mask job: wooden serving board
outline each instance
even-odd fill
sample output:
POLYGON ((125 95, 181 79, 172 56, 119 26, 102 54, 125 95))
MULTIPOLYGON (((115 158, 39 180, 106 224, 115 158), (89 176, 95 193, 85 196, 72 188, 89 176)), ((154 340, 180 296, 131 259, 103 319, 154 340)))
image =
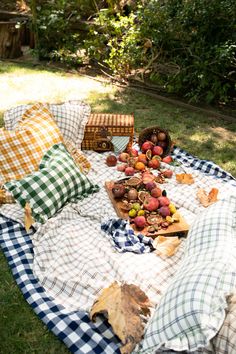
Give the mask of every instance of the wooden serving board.
MULTIPOLYGON (((189 226, 185 220, 181 215, 180 217, 180 221, 172 224, 166 229, 161 229, 156 232, 152 234, 147 234, 149 235, 147 236, 156 237, 160 235, 167 236, 174 236, 181 233, 181 234, 186 235, 189 229, 189 226)), ((123 219, 129 219, 128 212, 123 210, 121 207, 122 202, 119 200, 114 198, 112 191, 112 190, 114 183, 113 181, 107 181, 109 182, 105 182, 105 187, 113 206, 118 216, 119 217, 123 219)), ((147 233, 147 227, 146 227, 141 231, 145 236, 147 233)), ((140 231, 136 229, 134 225, 131 226, 133 227, 135 232, 140 233, 140 231)))

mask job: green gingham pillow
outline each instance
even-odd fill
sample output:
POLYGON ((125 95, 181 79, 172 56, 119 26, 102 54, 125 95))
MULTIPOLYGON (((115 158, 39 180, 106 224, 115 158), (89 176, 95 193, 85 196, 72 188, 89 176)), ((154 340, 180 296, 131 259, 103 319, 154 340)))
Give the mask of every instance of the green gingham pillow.
POLYGON ((139 353, 159 353, 169 350, 193 352, 208 345, 210 340, 216 335, 224 321, 227 295, 233 292, 236 286, 236 196, 231 196, 230 200, 222 200, 209 207, 200 215, 196 219, 190 229, 186 243, 185 254, 181 265, 161 301, 147 327, 144 339, 139 353))
POLYGON ((39 222, 44 223, 49 218, 53 216, 65 203, 84 198, 89 194, 98 191, 99 187, 97 185, 93 185, 85 175, 81 173, 79 169, 75 164, 72 158, 67 151, 63 144, 56 144, 44 155, 39 166, 39 171, 27 176, 23 179, 19 180, 14 180, 6 183, 5 186, 13 195, 16 201, 24 208, 27 201, 28 201, 30 205, 34 219, 39 222))

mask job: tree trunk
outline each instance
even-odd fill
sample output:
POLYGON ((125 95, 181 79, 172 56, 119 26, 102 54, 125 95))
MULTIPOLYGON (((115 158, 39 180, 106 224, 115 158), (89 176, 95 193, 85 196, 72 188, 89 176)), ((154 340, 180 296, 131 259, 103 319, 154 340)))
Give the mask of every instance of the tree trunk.
POLYGON ((22 54, 21 47, 21 39, 20 37, 21 33, 20 28, 15 28, 16 22, 0 22, 0 58, 5 59, 19 58, 22 54))

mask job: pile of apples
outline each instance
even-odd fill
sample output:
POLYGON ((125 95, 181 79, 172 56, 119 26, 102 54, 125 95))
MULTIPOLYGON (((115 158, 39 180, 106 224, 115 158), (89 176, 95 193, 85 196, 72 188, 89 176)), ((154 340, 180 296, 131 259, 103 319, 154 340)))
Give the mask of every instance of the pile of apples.
POLYGON ((143 171, 139 177, 131 177, 129 180, 115 183, 112 189, 113 196, 119 203, 120 208, 127 212, 131 223, 135 225, 136 229, 141 230, 147 226, 150 233, 154 232, 162 228, 168 228, 168 226, 174 222, 178 221, 177 211, 174 205, 167 196, 166 191, 162 189, 157 181, 157 177, 150 171, 143 171))
MULTIPOLYGON (((168 163, 172 162, 171 156, 162 157, 163 153, 163 147, 156 145, 150 141, 145 141, 141 147, 141 152, 139 152, 134 148, 129 149, 127 152, 123 152, 119 154, 118 158, 114 155, 109 155, 106 160, 108 166, 117 166, 117 170, 125 173, 126 176, 133 176, 136 172, 140 172, 144 171, 148 169, 152 169, 156 170, 160 168, 161 161, 168 163)), ((164 177, 171 178, 172 176, 172 170, 167 170, 163 171, 164 177)))

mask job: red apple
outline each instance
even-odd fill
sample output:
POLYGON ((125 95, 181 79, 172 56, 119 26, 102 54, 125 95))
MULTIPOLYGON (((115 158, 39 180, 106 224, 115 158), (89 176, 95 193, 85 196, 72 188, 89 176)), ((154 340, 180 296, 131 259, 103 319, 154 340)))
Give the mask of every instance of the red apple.
POLYGON ((166 170, 162 171, 163 176, 167 178, 171 178, 173 174, 173 171, 171 170, 166 170))
POLYGON ((146 151, 150 149, 151 151, 153 148, 154 144, 150 141, 146 141, 142 144, 141 148, 142 152, 146 153, 146 151))
POLYGON ((169 156, 165 156, 162 160, 164 162, 170 164, 168 163, 172 162, 172 157, 168 155, 169 156))
POLYGON ((112 167, 112 166, 116 166, 117 162, 117 159, 115 155, 108 155, 106 159, 106 162, 107 166, 112 167))
POLYGON ((148 182, 145 186, 145 188, 149 191, 150 191, 154 188, 156 187, 156 183, 153 181, 148 182))
POLYGON ((134 175, 135 171, 136 170, 132 167, 128 166, 128 168, 127 166, 124 172, 125 172, 125 175, 130 176, 134 175))
POLYGON ((127 166, 127 164, 121 164, 117 166, 117 170, 121 172, 124 172, 127 166))
POLYGON ((162 195, 162 190, 158 187, 156 187, 152 189, 151 192, 151 196, 157 198, 161 197, 162 195))
POLYGON ((164 217, 169 216, 171 215, 170 210, 168 206, 163 206, 158 210, 160 215, 164 217))
POLYGON ((138 155, 138 151, 136 149, 132 148, 128 150, 129 155, 132 157, 137 157, 138 155))
POLYGON ((162 196, 161 195, 158 199, 160 207, 164 206, 168 206, 170 204, 170 200, 166 197, 162 196))
POLYGON ((157 155, 161 156, 163 153, 163 148, 159 146, 154 146, 154 147, 152 151, 153 155, 157 155))
POLYGON ((127 162, 129 158, 130 157, 128 153, 123 152, 121 153, 120 153, 119 157, 119 161, 123 162, 127 162))
POLYGON ((114 198, 122 198, 124 195, 126 191, 125 192, 125 188, 124 185, 120 184, 116 183, 118 184, 114 184, 113 189, 112 187, 112 191, 114 198))
POLYGON ((153 160, 148 161, 148 167, 155 169, 158 169, 160 166, 160 161, 156 159, 151 159, 153 160))
POLYGON ((149 211, 153 211, 157 210, 158 206, 159 208, 159 203, 158 199, 153 197, 150 197, 145 199, 143 205, 144 209, 145 209, 149 211))
POLYGON ((138 216, 136 217, 135 217, 133 221, 134 221, 134 223, 138 229, 142 229, 144 228, 146 224, 146 220, 144 216, 138 216))

